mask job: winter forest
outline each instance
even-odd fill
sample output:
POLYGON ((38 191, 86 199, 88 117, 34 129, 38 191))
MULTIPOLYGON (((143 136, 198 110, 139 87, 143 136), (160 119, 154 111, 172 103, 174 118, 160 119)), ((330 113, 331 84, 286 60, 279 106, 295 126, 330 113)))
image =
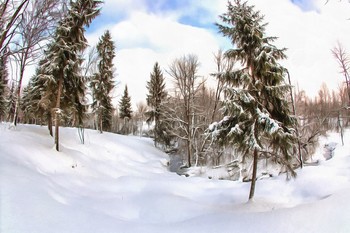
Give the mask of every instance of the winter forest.
MULTIPOLYGON (((0 232, 19 232, 29 226, 30 232, 197 232, 196 225, 213 223, 218 231, 208 228, 200 230, 204 232, 229 232, 219 224, 229 222, 230 213, 202 207, 202 203, 210 202, 225 209, 234 202, 238 210, 232 214, 236 219, 232 226, 258 218, 259 213, 269 212, 261 220, 268 225, 267 232, 310 232, 298 225, 284 230, 282 225, 274 229, 271 222, 276 216, 270 213, 278 201, 281 216, 288 214, 300 214, 303 210, 293 208, 301 203, 308 218, 313 207, 305 208, 304 204, 333 195, 310 183, 317 179, 317 170, 323 166, 336 172, 345 188, 344 194, 350 193, 350 155, 348 149, 350 133, 350 53, 345 49, 347 41, 340 41, 329 48, 329 54, 337 65, 342 82, 337 89, 330 89, 325 82, 315 96, 310 96, 301 86, 292 84, 293 78, 286 65, 288 48, 280 47, 277 42, 279 35, 270 35, 265 15, 249 1, 238 0, 226 1, 226 8, 213 23, 217 32, 230 46, 226 49, 211 51, 214 70, 204 76, 198 72, 202 62, 196 54, 189 53, 176 57, 164 68, 161 61, 154 61, 151 72, 143 74, 149 81, 137 84, 148 89, 143 101, 135 103, 129 90, 134 86, 119 82, 117 57, 119 45, 108 29, 100 35, 97 44, 89 44, 85 33, 104 7, 104 2, 100 0, 1 0, 0 13, 0 158, 0 193, 0 222, 6 222, 0 232), (87 217, 75 217, 81 213, 74 210, 70 216, 80 224, 95 215, 94 231, 88 227, 78 230, 73 223, 66 228, 50 229, 55 224, 48 219, 37 227, 24 217, 16 229, 16 212, 12 209, 9 187, 20 192, 15 183, 11 184, 10 168, 24 159, 37 173, 54 180, 49 184, 55 193, 52 197, 70 211, 74 208, 83 209, 87 217), (137 171, 162 184, 153 183, 147 188, 160 191, 159 198, 172 193, 185 192, 178 196, 195 198, 196 203, 178 200, 169 207, 170 220, 160 218, 163 210, 158 205, 168 205, 176 199, 159 199, 149 191, 143 191, 142 198, 135 194, 137 188, 149 184, 135 179, 137 171), (100 187, 100 196, 117 209, 108 211, 108 205, 100 200, 95 208, 84 210, 85 206, 97 202, 84 179, 94 176, 96 188, 100 187), (121 181, 127 203, 114 202, 118 193, 106 186, 110 186, 121 181), (275 193, 279 188, 278 184, 287 189, 294 182, 299 182, 295 191, 285 193, 287 201, 275 193), (155 207, 154 215, 142 214, 141 207, 134 207, 138 202, 143 207, 148 200, 163 200, 147 207, 150 211, 155 207), (177 215, 176 202, 187 214, 188 218, 177 215), (35 74, 26 79, 26 72, 29 66, 35 67, 35 74), (107 157, 122 152, 131 160, 117 158, 107 157), (259 202, 259 197, 271 198, 268 204, 259 202), (337 170, 329 165, 327 161, 347 170, 337 170), (292 212, 283 212, 288 204, 293 205, 292 212), (171 191, 167 191, 167 182, 174 182, 171 191), (344 156, 336 164, 337 151, 344 156), (134 209, 139 208, 138 217, 132 218, 134 209), (121 86, 122 92, 115 94, 117 86, 121 86), (216 187, 217 193, 207 192, 211 188, 216 187), (252 207, 241 206, 248 200, 252 207), (328 143, 329 136, 338 143, 328 143), (62 171, 59 182, 55 174, 62 171), (119 217, 117 223, 107 219, 119 217), (122 182, 119 177, 130 178, 122 182), (168 228, 167 224, 177 225, 168 228), (242 212, 246 218, 239 217, 242 212)), ((338 232, 348 232, 350 225, 344 212, 337 213, 338 232)), ((257 223, 240 229, 244 232, 256 232, 264 224, 257 223)), ((316 228, 326 232, 335 226, 323 225, 308 225, 313 232, 316 228)), ((326 0, 323 4, 341 4, 326 0)), ((325 205, 335 205, 336 201, 328 201, 325 205)), ((33 206, 25 204, 28 210, 33 206)), ((38 204, 43 210, 45 204, 38 204)), ((24 188, 31 189, 30 183, 24 188)))

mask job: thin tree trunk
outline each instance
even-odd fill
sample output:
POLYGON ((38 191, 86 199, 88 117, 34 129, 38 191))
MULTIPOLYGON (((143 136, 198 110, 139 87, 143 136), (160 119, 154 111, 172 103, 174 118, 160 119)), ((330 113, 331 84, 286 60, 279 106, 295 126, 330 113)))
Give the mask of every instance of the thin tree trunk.
MULTIPOLYGON (((295 126, 296 135, 298 139, 298 155, 301 168, 303 168, 303 157, 301 151, 300 136, 298 128, 298 121, 295 126)), ((290 92, 292 104, 292 108, 294 116, 295 118, 296 116, 296 111, 295 102, 294 100, 292 88, 290 76, 289 72, 287 70, 288 79, 290 87, 290 92)))
POLYGON ((55 117, 55 138, 56 150, 59 151, 59 134, 60 116, 60 101, 62 89, 63 80, 64 79, 60 78, 58 84, 58 90, 56 102, 55 117))
MULTIPOLYGON (((0 53, 2 53, 7 46, 6 44, 4 47, 4 43, 6 39, 11 28, 18 17, 23 7, 25 8, 27 6, 23 6, 30 0, 24 0, 17 8, 13 15, 12 15, 3 31, 0 36, 0 53)), ((2 13, 3 15, 5 11, 8 3, 8 1, 6 1, 6 5, 3 5, 3 13, 2 13)))
POLYGON ((47 119, 48 121, 48 128, 51 138, 53 135, 52 122, 52 118, 51 113, 48 113, 47 119))
POLYGON ((255 190, 256 181, 257 171, 258 157, 258 153, 257 149, 254 149, 253 167, 253 171, 251 183, 249 198, 249 200, 252 200, 254 196, 255 190))
MULTIPOLYGON (((185 102, 186 110, 186 114, 185 112, 186 119, 186 123, 187 123, 186 127, 187 135, 187 146, 188 162, 188 166, 191 167, 192 147, 191 149, 192 145, 191 139, 192 141, 191 134, 191 125, 190 108, 190 98, 191 98, 188 93, 188 95, 185 99, 186 103, 185 102)), ((190 93, 190 89, 188 92, 190 93)))
POLYGON ((154 144, 156 148, 158 145, 158 139, 159 141, 158 137, 159 129, 158 131, 159 125, 159 118, 157 114, 158 114, 158 111, 156 107, 156 113, 154 121, 155 122, 154 129, 154 144))
POLYGON ((187 141, 186 139, 187 143, 187 148, 188 162, 188 166, 191 167, 191 158, 192 154, 191 145, 192 147, 191 138, 191 134, 190 129, 191 131, 190 122, 189 112, 186 113, 187 127, 187 141))
POLYGON ((14 126, 17 126, 19 110, 20 101, 21 97, 21 91, 24 74, 25 66, 25 61, 27 60, 28 56, 28 50, 27 48, 24 55, 25 56, 20 59, 22 59, 21 62, 20 66, 21 66, 19 82, 18 81, 17 96, 17 100, 15 105, 14 122, 14 126))
POLYGON ((13 125, 16 126, 17 126, 18 110, 19 103, 19 99, 17 99, 15 103, 15 106, 13 118, 13 125))
POLYGON ((342 146, 344 146, 344 142, 343 129, 341 121, 340 111, 338 111, 338 125, 340 129, 341 140, 342 142, 342 146))
POLYGON ((101 115, 100 124, 100 132, 102 135, 103 131, 103 120, 101 115))
POLYGON ((350 107, 350 85, 349 87, 350 83, 349 75, 346 69, 345 74, 346 84, 348 96, 348 102, 349 100, 348 104, 350 107))
POLYGON ((191 153, 191 147, 190 138, 188 138, 187 143, 187 147, 188 161, 188 166, 191 167, 191 155, 192 151, 191 153))

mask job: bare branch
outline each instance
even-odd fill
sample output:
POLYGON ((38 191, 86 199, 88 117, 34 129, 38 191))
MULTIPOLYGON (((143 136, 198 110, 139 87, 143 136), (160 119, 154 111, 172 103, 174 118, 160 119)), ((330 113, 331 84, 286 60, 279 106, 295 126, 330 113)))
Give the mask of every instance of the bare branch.
MULTIPOLYGON (((2 54, 7 46, 4 46, 5 40, 10 36, 8 35, 13 35, 14 31, 14 27, 15 23, 20 16, 27 7, 29 2, 29 0, 22 0, 22 1, 17 7, 15 11, 9 19, 5 27, 5 22, 3 26, 3 22, 7 21, 6 18, 6 11, 8 10, 9 4, 8 6, 9 1, 7 0, 3 6, 2 12, 1 15, 1 22, 0 27, 3 28, 4 26, 4 29, 0 36, 0 53, 2 54), (13 30, 12 31, 12 32, 9 31, 13 30)), ((5 43, 8 44, 9 42, 5 43)), ((8 13, 11 14, 11 12, 8 13)), ((12 38, 12 36, 9 37, 12 38)))
POLYGON ((332 53, 335 58, 340 66, 341 72, 344 76, 348 94, 349 102, 349 107, 350 105, 350 78, 349 74, 350 64, 350 59, 346 52, 346 51, 341 44, 342 43, 338 43, 336 47, 332 50, 332 53))

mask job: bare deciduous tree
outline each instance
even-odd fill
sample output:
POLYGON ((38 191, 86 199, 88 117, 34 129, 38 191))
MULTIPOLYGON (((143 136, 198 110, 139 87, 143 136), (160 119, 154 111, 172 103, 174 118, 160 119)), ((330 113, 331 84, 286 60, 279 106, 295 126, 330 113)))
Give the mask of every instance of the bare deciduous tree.
POLYGON ((16 30, 18 26, 18 21, 21 17, 24 11, 28 6, 29 2, 29 0, 14 1, 12 0, 5 0, 5 1, 1 3, 0 10, 0 27, 1 31, 0 36, 0 54, 2 54, 6 51, 9 44, 12 40, 16 32, 16 30))
POLYGON ((344 76, 347 89, 348 97, 348 104, 350 107, 350 78, 349 74, 350 64, 350 59, 346 52, 346 51, 343 46, 339 43, 338 44, 332 51, 333 55, 336 59, 340 67, 341 71, 341 72, 344 76))
POLYGON ((20 21, 18 22, 17 35, 14 41, 14 47, 12 51, 18 66, 19 74, 17 88, 17 98, 14 118, 14 125, 16 125, 18 120, 19 103, 20 103, 22 84, 25 70, 29 65, 33 64, 42 53, 42 46, 49 40, 60 17, 60 10, 61 12, 60 2, 55 0, 31 0, 23 12, 20 21))
POLYGON ((148 105, 143 102, 140 102, 136 104, 137 110, 135 113, 135 118, 139 131, 139 135, 142 136, 143 132, 143 123, 145 120, 145 115, 148 109, 148 105))
POLYGON ((220 98, 222 94, 224 87, 224 83, 220 77, 224 75, 228 72, 232 71, 234 63, 228 58, 225 56, 222 50, 219 50, 214 56, 215 61, 217 68, 216 73, 215 73, 211 75, 216 77, 216 79, 217 83, 214 96, 214 105, 211 118, 211 123, 214 122, 215 116, 216 116, 219 104, 220 98))
POLYGON ((82 65, 82 72, 83 76, 89 79, 91 78, 93 74, 97 72, 98 68, 97 63, 98 65, 98 54, 96 46, 93 46, 89 49, 85 51, 83 57, 85 57, 84 61, 82 65), (87 54, 85 53, 86 51, 87 53, 87 54))
POLYGON ((197 94, 198 94, 204 81, 199 78, 198 74, 199 62, 197 56, 193 55, 188 55, 176 60, 170 65, 168 73, 173 79, 175 87, 175 96, 179 102, 171 112, 171 117, 176 123, 176 130, 174 130, 173 134, 185 141, 186 146, 187 162, 189 167, 191 166, 193 154, 193 149, 196 148, 196 139, 199 132, 200 116, 201 112, 196 103, 197 94))

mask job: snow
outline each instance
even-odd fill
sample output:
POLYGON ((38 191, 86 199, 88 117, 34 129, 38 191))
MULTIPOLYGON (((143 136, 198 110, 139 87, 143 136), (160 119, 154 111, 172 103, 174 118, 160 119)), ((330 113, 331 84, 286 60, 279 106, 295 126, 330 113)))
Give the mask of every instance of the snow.
POLYGON ((266 113, 260 112, 262 111, 258 108, 257 107, 256 111, 258 115, 258 122, 265 125, 265 131, 271 135, 277 132, 280 128, 280 127, 277 122, 273 119, 266 113))
POLYGON ((298 178, 287 182, 284 175, 262 179, 257 182, 255 201, 247 202, 250 184, 239 181, 230 181, 192 177, 183 177, 169 171, 166 165, 169 160, 168 156, 155 148, 151 140, 139 137, 123 136, 89 130, 85 130, 85 145, 80 144, 77 129, 61 128, 61 152, 55 151, 52 139, 44 126, 20 125, 10 130, 7 123, 1 123, 0 128, 0 232, 9 233, 25 232, 30 233, 56 233, 69 232, 80 233, 99 232, 103 233, 116 232, 143 232, 147 233, 168 232, 292 232, 350 232, 350 130, 345 131, 345 146, 341 146, 339 134, 331 133, 320 141, 320 146, 313 158, 319 161, 318 166, 307 166, 298 171, 298 178), (332 158, 327 160, 323 156, 325 144, 335 146, 332 158))

